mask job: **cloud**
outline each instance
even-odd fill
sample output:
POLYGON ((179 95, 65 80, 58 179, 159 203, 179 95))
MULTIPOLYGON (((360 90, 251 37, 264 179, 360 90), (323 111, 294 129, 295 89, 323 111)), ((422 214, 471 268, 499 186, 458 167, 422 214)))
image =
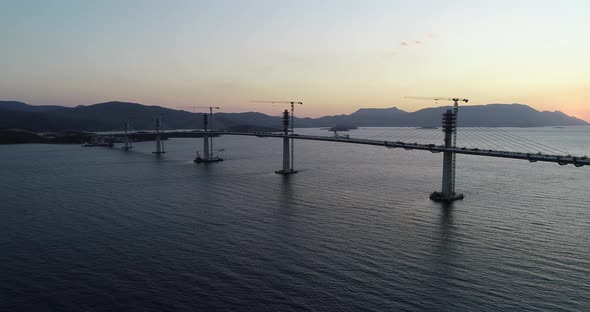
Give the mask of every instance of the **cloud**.
POLYGON ((428 33, 424 36, 427 38, 423 38, 420 40, 414 39, 403 41, 400 42, 399 45, 401 48, 408 47, 412 45, 421 45, 426 44, 432 40, 436 39, 436 35, 432 33, 428 33))

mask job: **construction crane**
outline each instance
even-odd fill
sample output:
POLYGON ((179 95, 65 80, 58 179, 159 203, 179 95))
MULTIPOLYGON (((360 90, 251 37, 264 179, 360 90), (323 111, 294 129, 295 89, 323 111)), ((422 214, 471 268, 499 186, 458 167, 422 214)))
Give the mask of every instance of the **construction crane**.
MULTIPOLYGON (((180 108, 192 108, 195 113, 197 109, 209 109, 209 117, 210 129, 213 130, 213 110, 215 109, 219 110, 220 108, 221 107, 209 106, 192 106, 188 107, 177 107, 180 108)), ((210 136, 209 141, 210 139, 210 150, 213 151, 213 136, 210 136)), ((212 155, 204 155, 208 157, 212 155)), ((208 128, 203 130, 208 131, 208 128)))
POLYGON ((468 103, 469 100, 464 98, 460 98, 440 97, 423 97, 411 96, 407 96, 403 98, 412 99, 430 100, 439 101, 453 101, 454 103, 454 107, 455 113, 457 112, 458 108, 458 102, 463 102, 468 103))
MULTIPOLYGON (((291 134, 294 134, 294 109, 296 104, 299 105, 303 105, 303 102, 299 101, 252 101, 250 102, 260 103, 281 104, 290 104, 291 110, 291 134)), ((295 169, 294 168, 294 140, 292 137, 291 142, 291 170, 295 169)))
POLYGON ((220 109, 220 107, 206 106, 193 106, 187 107, 189 106, 185 106, 183 107, 177 107, 180 108, 189 108, 196 112, 196 109, 209 109, 210 113, 211 117, 212 115, 213 109, 220 109))
MULTIPOLYGON (((425 97, 409 96, 404 97, 410 99, 430 100, 439 101, 453 101, 454 105, 453 109, 455 117, 455 120, 458 120, 458 114, 459 102, 468 103, 469 100, 465 98, 438 97, 425 97)), ((451 192, 454 192, 455 182, 456 153, 452 153, 452 188, 451 192)), ((456 127, 453 131, 452 147, 456 147, 457 141, 457 132, 456 127)))
MULTIPOLYGON (((460 98, 440 97, 423 97, 411 96, 407 96, 403 98, 411 99, 432 100, 439 102, 437 101, 453 101, 454 103, 454 111, 455 117, 457 117, 458 109, 458 104, 459 102, 463 102, 468 103, 469 100, 464 98, 460 98)), ((455 135, 453 141, 453 146, 455 146, 456 140, 456 132, 455 130, 455 135)))

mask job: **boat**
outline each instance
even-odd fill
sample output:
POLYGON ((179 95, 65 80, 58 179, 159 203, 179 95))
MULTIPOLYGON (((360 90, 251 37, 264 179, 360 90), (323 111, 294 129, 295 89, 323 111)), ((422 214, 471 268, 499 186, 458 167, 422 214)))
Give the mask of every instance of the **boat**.
MULTIPOLYGON (((223 159, 218 156, 212 156, 208 158, 203 159, 197 151, 196 154, 196 156, 194 160, 195 163, 206 163, 223 161, 223 159)), ((221 149, 220 151, 222 151, 221 149)))
POLYGON ((344 135, 339 134, 336 130, 332 130, 334 134, 333 137, 335 138, 346 139, 350 139, 350 136, 348 134, 344 135))
POLYGON ((196 158, 194 160, 195 163, 200 163, 202 162, 202 158, 201 158, 199 153, 197 150, 196 154, 196 158))

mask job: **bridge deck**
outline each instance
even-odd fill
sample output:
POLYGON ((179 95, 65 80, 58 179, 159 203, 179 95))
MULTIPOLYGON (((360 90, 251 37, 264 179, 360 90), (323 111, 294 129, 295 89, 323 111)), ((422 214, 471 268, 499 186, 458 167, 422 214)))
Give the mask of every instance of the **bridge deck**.
MULTIPOLYGON (((427 144, 409 143, 397 141, 397 142, 378 140, 316 136, 291 134, 287 137, 295 139, 336 142, 379 146, 383 146, 389 148, 402 148, 408 150, 422 150, 429 151, 433 153, 446 152, 453 152, 457 154, 464 154, 489 157, 505 158, 527 160, 531 162, 535 162, 539 161, 546 162, 553 162, 562 165, 572 164, 578 167, 586 165, 590 165, 590 158, 585 156, 581 157, 568 155, 551 155, 536 153, 526 153, 506 151, 485 150, 481 149, 461 147, 449 148, 433 144, 427 144)), ((211 132, 211 134, 220 135, 238 135, 245 136, 268 137, 283 138, 284 134, 270 133, 256 133, 234 132, 211 132)))

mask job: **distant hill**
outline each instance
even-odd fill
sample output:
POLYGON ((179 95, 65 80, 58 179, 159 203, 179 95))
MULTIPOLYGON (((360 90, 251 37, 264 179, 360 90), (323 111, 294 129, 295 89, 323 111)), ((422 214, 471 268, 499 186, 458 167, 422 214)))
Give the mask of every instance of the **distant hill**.
POLYGON ((23 103, 11 102, 6 106, 4 102, 0 102, 0 129, 13 128, 20 128, 33 131, 56 131, 67 130, 104 131, 122 129, 125 122, 129 121, 135 130, 152 129, 156 118, 164 115, 166 124, 177 129, 197 128, 197 122, 202 120, 198 114, 182 111, 169 109, 158 106, 147 106, 135 103, 117 102, 101 103, 87 106, 67 107, 51 107, 51 109, 37 110, 24 107, 23 105, 34 107, 23 103))
POLYGON ((28 112, 44 112, 56 109, 64 108, 62 106, 52 105, 38 105, 36 106, 27 104, 22 102, 14 101, 0 101, 0 109, 15 111, 28 112))
MULTIPOLYGON (((135 103, 121 102, 109 102, 77 107, 47 106, 36 106, 14 101, 0 101, 0 129, 23 129, 31 131, 46 132, 68 130, 101 131, 121 130, 125 122, 129 121, 134 130, 145 130, 154 128, 155 119, 159 116, 163 116, 165 129, 196 129, 202 126, 203 114, 171 109, 159 106, 149 106, 135 103)), ((461 106, 459 114, 459 126, 500 127, 574 126, 585 126, 590 124, 580 119, 568 116, 560 112, 541 112, 523 104, 489 104, 483 105, 461 106)), ((440 126, 442 112, 453 107, 444 106, 423 109, 415 112, 408 112, 395 108, 362 108, 348 115, 325 116, 318 118, 296 118, 296 127, 330 127, 336 125, 369 127, 374 126, 399 126, 436 127, 440 126)), ((215 113, 214 128, 230 128, 234 129, 251 125, 260 127, 281 128, 281 117, 252 112, 243 113, 215 113)))
MULTIPOLYGON (((560 112, 538 111, 526 105, 520 104, 490 104, 486 105, 461 106, 459 113, 458 125, 470 127, 530 127, 553 126, 578 126, 589 125, 586 121, 573 117, 568 116, 560 112)), ((423 126, 438 126, 440 123, 440 117, 443 112, 448 109, 452 109, 451 106, 444 107, 426 108, 413 113, 407 118, 406 122, 423 126)))
POLYGON ((353 126, 392 126, 392 122, 398 123, 411 114, 395 107, 391 108, 363 108, 356 111, 349 115, 326 116, 318 118, 314 122, 320 126, 348 125, 353 126))

